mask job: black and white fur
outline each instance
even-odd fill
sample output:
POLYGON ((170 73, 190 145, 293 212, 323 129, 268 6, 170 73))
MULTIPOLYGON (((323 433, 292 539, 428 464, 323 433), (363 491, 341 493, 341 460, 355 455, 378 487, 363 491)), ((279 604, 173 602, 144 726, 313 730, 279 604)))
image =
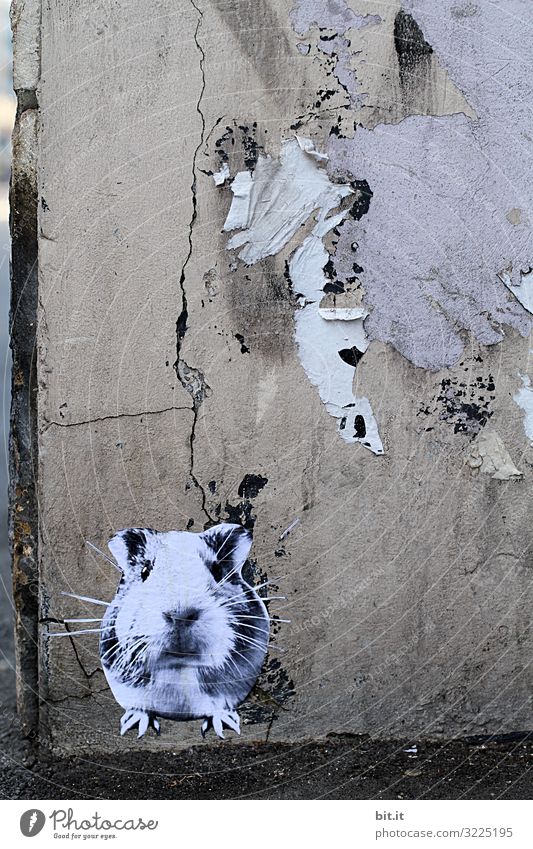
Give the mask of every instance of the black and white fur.
POLYGON ((270 621, 265 605, 257 593, 242 577, 242 569, 252 543, 251 533, 239 525, 223 523, 201 533, 171 531, 164 533, 144 528, 130 528, 118 532, 108 544, 122 574, 115 597, 105 612, 100 639, 100 656, 107 680, 116 699, 125 711, 121 721, 121 734, 138 725, 139 738, 152 726, 159 734, 159 717, 175 720, 203 718, 202 735, 212 726, 219 737, 223 737, 224 725, 240 734, 240 723, 237 708, 252 688, 259 674, 267 651, 270 621))

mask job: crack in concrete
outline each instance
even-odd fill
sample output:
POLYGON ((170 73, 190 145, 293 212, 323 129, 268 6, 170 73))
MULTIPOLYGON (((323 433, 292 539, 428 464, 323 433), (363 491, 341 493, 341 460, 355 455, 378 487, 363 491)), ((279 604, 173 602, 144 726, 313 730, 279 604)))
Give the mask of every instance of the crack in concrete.
POLYGON ((70 631, 67 624, 63 623, 61 624, 65 624, 66 632, 69 633, 69 642, 71 643, 75 656, 76 660, 86 679, 89 680, 98 672, 103 670, 98 666, 90 673, 86 670, 84 665, 78 653, 77 648, 73 639, 74 633, 70 631))
POLYGON ((40 431, 44 434, 50 427, 54 426, 62 428, 67 428, 93 424, 109 420, 119 420, 125 418, 133 418, 157 415, 172 411, 190 411, 194 408, 189 407, 175 406, 171 406, 157 410, 152 410, 130 413, 123 412, 118 414, 102 416, 91 419, 72 422, 60 422, 53 420, 47 422, 45 427, 40 431))
POLYGON ((104 705, 95 698, 96 694, 108 692, 110 687, 106 686, 97 690, 90 690, 78 695, 69 695, 59 698, 55 698, 47 697, 44 701, 45 704, 55 705, 70 701, 76 701, 88 698, 93 698, 101 707, 107 707, 104 705))
POLYGON ((174 368, 181 384, 192 397, 193 405, 192 409, 194 416, 190 434, 190 461, 189 476, 195 487, 201 494, 201 508, 207 520, 206 526, 216 523, 207 511, 207 494, 194 472, 194 446, 199 409, 209 389, 202 372, 188 365, 181 356, 182 343, 188 328, 188 308, 185 283, 187 267, 191 259, 193 251, 193 230, 197 217, 197 162, 199 151, 205 146, 206 122, 202 107, 202 102, 206 86, 206 82, 204 66, 206 57, 205 51, 198 38, 203 18, 203 13, 193 0, 189 1, 198 14, 194 35, 194 41, 200 56, 199 67, 202 80, 199 96, 196 105, 196 109, 201 121, 200 139, 195 149, 192 160, 192 180, 191 184, 192 210, 188 231, 188 251, 181 269, 179 282, 182 298, 182 309, 176 323, 176 358, 174 368))

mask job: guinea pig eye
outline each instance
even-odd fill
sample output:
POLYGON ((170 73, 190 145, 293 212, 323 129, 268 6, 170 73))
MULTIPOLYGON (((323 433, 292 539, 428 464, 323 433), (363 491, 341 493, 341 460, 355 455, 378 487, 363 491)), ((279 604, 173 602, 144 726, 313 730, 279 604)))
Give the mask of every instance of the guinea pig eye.
POLYGON ((153 566, 152 562, 146 561, 142 568, 141 573, 141 578, 143 582, 147 579, 152 570, 153 566))

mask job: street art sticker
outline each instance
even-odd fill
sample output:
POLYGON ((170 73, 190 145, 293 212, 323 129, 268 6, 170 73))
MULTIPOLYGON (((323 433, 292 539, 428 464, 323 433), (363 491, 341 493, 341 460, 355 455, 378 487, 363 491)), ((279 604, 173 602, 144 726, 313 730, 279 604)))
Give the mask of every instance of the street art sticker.
POLYGON ((118 532, 108 544, 121 575, 115 597, 110 603, 71 593, 64 594, 107 608, 102 619, 69 619, 64 623, 102 623, 83 630, 62 632, 54 637, 100 632, 100 656, 104 673, 115 698, 124 710, 120 725, 121 735, 136 727, 141 738, 149 727, 160 733, 160 718, 178 721, 202 718, 202 736, 212 727, 219 737, 224 738, 224 727, 240 733, 240 721, 237 709, 253 688, 267 655, 271 622, 264 599, 257 592, 270 581, 253 586, 244 579, 242 571, 252 544, 251 532, 238 524, 222 523, 200 533, 171 531, 165 533, 145 528, 129 528, 118 532))

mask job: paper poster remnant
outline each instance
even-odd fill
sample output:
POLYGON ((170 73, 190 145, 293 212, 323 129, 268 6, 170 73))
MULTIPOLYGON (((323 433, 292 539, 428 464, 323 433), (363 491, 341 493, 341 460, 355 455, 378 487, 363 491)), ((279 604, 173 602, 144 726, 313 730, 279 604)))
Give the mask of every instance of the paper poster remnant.
POLYGON ((501 280, 505 285, 513 294, 520 303, 528 312, 533 314, 533 269, 529 268, 526 272, 521 272, 513 278, 510 267, 501 271, 498 275, 501 280))
POLYGON ((531 386, 531 381, 529 375, 523 375, 519 373, 523 386, 512 398, 524 412, 524 431, 533 446, 533 389, 531 386))
POLYGON ((289 241, 315 210, 320 210, 323 216, 336 207, 342 198, 353 192, 349 186, 332 183, 324 169, 318 166, 328 158, 316 150, 310 140, 296 137, 283 142, 279 160, 266 156, 259 156, 255 170, 239 172, 230 186, 234 196, 224 227, 225 231, 241 230, 227 242, 227 249, 242 248, 238 255, 248 266, 265 257, 277 254, 289 241))
POLYGON ((383 454, 383 447, 371 406, 367 398, 355 396, 352 388, 356 366, 367 349, 369 344, 363 324, 368 312, 362 307, 341 307, 321 308, 320 304, 327 281, 323 270, 330 257, 323 244, 322 239, 328 230, 340 223, 345 212, 326 218, 321 214, 311 234, 295 252, 289 264, 289 274, 301 307, 295 314, 296 338, 300 361, 311 383, 316 386, 329 414, 338 420, 337 430, 346 443, 360 442, 376 454, 383 454))
POLYGON ((212 175, 216 186, 220 186, 224 184, 230 177, 230 171, 227 162, 223 162, 223 163, 220 169, 212 175))
POLYGON ((280 251, 314 212, 316 223, 311 232, 291 257, 288 268, 291 281, 299 302, 295 318, 297 346, 301 363, 311 383, 316 386, 328 412, 338 421, 338 432, 347 443, 359 442, 378 455, 384 451, 370 403, 367 398, 356 396, 352 389, 356 366, 369 345, 364 325, 367 312, 361 305, 320 307, 327 281, 323 270, 330 258, 323 241, 328 232, 342 223, 348 210, 335 211, 342 199, 354 193, 350 185, 331 182, 325 169, 327 155, 317 150, 310 139, 296 137, 283 142, 279 161, 267 156, 259 156, 254 172, 238 172, 231 186, 234 197, 224 226, 225 231, 240 229, 228 242, 227 249, 242 248, 237 256, 249 265, 280 251))
POLYGON ((493 479, 506 481, 520 479, 523 475, 515 466, 500 436, 494 431, 483 431, 477 437, 472 444, 467 462, 472 470, 479 471, 486 474, 490 474, 493 479))

